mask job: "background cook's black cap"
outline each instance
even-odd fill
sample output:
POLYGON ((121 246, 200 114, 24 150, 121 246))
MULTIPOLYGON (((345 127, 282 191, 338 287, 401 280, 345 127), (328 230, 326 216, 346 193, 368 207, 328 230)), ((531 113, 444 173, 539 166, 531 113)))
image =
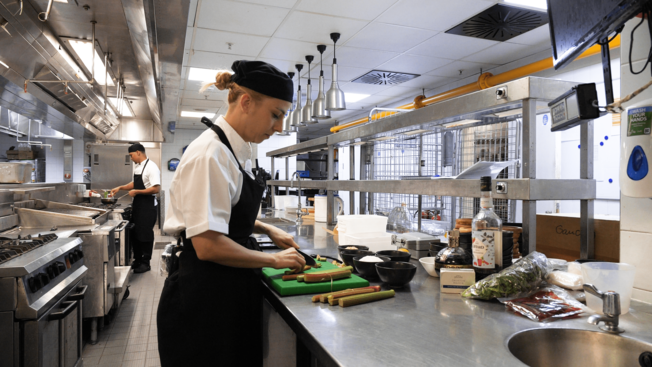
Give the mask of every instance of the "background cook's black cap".
POLYGON ((243 87, 245 87, 267 96, 290 102, 293 100, 293 83, 289 76, 270 64, 260 61, 254 61, 238 60, 233 63, 231 68, 235 72, 231 77, 231 81, 243 87))
POLYGON ((131 153, 135 152, 140 151, 144 153, 145 151, 145 149, 143 145, 139 143, 134 143, 128 148, 128 152, 131 153))

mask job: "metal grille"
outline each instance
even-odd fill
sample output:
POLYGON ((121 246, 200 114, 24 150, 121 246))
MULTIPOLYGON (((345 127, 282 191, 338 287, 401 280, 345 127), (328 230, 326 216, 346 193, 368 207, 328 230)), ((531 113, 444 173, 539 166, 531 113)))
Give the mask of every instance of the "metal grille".
POLYGON ((421 75, 408 73, 377 70, 373 70, 351 81, 355 83, 360 83, 378 85, 394 85, 403 83, 413 79, 421 75))
POLYGON ((446 33, 472 37, 497 41, 505 41, 534 29, 548 23, 548 16, 546 12, 521 8, 502 4, 496 4, 449 30, 446 33))
MULTIPOLYGON (((479 161, 502 161, 520 158, 520 138, 521 120, 517 120, 498 124, 455 130, 434 131, 416 136, 398 135, 394 140, 376 141, 373 150, 373 169, 371 180, 396 180, 404 176, 418 176, 421 163, 421 176, 436 176, 451 177, 479 161), (420 161, 420 139, 422 144, 420 161)), ((422 196, 422 211, 431 211, 436 220, 422 219, 422 232, 429 232, 429 228, 441 228, 445 225, 451 226, 456 218, 472 217, 479 211, 479 199, 471 198, 455 198, 444 196, 422 196)), ((387 215, 392 209, 405 203, 415 225, 418 220, 418 195, 375 193, 373 199, 373 213, 387 215)), ((504 222, 514 222, 516 202, 496 199, 494 203, 494 209, 504 222)), ((498 178, 518 178, 518 167, 514 165, 507 167, 498 178)))

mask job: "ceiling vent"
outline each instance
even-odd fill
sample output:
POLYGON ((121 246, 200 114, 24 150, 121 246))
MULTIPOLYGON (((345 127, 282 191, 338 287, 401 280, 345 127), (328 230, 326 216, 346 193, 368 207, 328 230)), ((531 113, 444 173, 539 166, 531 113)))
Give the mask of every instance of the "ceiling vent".
POLYGON ((378 70, 373 70, 353 80, 352 82, 376 85, 394 85, 403 83, 413 79, 421 75, 407 73, 386 71, 378 70))
POLYGON ((491 7, 447 31, 446 33, 496 41, 505 41, 539 27, 549 22, 547 12, 522 8, 500 4, 497 4, 491 7))

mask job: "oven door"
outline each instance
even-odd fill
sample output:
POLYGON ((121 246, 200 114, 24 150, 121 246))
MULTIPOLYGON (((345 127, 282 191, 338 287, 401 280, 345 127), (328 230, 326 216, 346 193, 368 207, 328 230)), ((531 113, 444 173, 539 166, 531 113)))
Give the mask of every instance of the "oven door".
POLYGON ((25 321, 21 321, 20 352, 22 361, 21 366, 30 367, 75 367, 82 357, 82 303, 88 286, 82 285, 80 280, 75 286, 58 301, 54 306, 38 319, 25 321))

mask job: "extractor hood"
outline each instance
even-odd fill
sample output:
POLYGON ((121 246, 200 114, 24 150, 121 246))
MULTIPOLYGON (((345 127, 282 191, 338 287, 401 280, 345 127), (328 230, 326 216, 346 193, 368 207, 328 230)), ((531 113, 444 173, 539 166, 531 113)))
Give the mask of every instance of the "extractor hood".
POLYGON ((151 0, 99 0, 54 2, 46 22, 38 21, 38 14, 46 11, 52 0, 0 0, 0 21, 5 20, 7 33, 0 28, 0 106, 30 118, 42 120, 55 129, 73 137, 94 140, 126 140, 163 141, 165 137, 161 121, 173 121, 177 116, 178 95, 188 10, 190 0, 172 0, 163 2, 151 0), (105 86, 104 75, 95 77, 93 85, 83 82, 91 79, 93 68, 84 63, 83 56, 71 48, 71 42, 92 44, 93 35, 91 21, 95 21, 96 57, 95 72, 98 73, 97 62, 103 67, 106 59, 109 66, 109 85, 105 86), (120 111, 126 102, 135 116, 128 118, 120 116, 120 111), (128 131, 150 131, 153 133, 130 137, 128 131), (124 121, 129 129, 119 128, 124 121), (127 98, 124 103, 120 103, 119 97, 127 98), (25 79, 29 81, 24 93, 25 79))

